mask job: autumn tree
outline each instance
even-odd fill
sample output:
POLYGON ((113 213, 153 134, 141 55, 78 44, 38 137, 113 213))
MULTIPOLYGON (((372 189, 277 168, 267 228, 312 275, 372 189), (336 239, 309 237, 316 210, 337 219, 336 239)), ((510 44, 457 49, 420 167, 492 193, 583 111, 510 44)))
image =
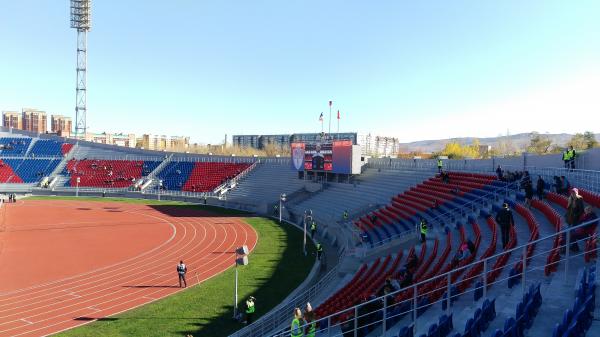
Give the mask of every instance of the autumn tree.
POLYGON ((540 134, 534 131, 530 136, 530 143, 528 147, 527 146, 527 151, 531 153, 541 154, 545 154, 550 153, 552 146, 552 140, 548 137, 540 134))

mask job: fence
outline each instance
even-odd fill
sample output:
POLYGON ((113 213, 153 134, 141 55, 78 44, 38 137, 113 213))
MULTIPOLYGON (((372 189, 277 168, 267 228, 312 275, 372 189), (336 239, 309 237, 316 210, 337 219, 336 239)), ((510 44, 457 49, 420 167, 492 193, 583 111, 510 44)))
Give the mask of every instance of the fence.
MULTIPOLYGON (((450 313, 452 303, 460 296, 480 294, 483 298, 487 297, 488 288, 512 280, 521 283, 522 290, 526 290, 532 279, 541 279, 548 268, 557 268, 560 263, 564 264, 565 279, 569 274, 569 265, 592 253, 597 254, 599 248, 595 247, 576 254, 569 252, 570 241, 575 231, 592 223, 588 222, 561 231, 541 239, 535 240, 511 249, 506 249, 502 252, 469 264, 455 268, 449 271, 385 295, 342 310, 315 321, 318 336, 355 336, 362 335, 365 329, 379 331, 378 336, 385 336, 387 332, 403 318, 409 318, 407 323, 412 329, 415 336, 421 324, 429 324, 418 319, 422 313, 433 305, 442 304, 446 314, 450 313), (512 267, 506 263, 497 266, 494 261, 510 258, 510 254, 523 254, 515 260, 521 264, 522 270, 512 275, 501 277, 502 269, 512 267), (546 257, 563 248, 566 256, 548 263, 546 257), (535 253, 532 247, 543 246, 545 244, 554 248, 535 253), (472 287, 468 285, 476 281, 482 282, 472 287), (555 247, 555 241, 566 242, 555 247), (462 274, 468 270, 467 274, 459 280, 462 274)), ((290 330, 286 329, 282 331, 264 335, 262 336, 286 337, 290 336, 290 330)), ((584 238, 573 242, 580 244, 590 239, 584 238)), ((288 322, 292 321, 292 309, 288 313, 288 322)))

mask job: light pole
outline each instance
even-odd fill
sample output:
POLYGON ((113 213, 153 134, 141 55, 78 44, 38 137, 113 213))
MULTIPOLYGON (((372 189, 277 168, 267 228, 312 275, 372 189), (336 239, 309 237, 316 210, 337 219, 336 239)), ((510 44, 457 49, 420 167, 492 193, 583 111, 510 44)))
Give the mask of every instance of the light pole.
POLYGON ((283 222, 282 221, 282 212, 283 204, 286 200, 286 195, 287 194, 283 193, 280 195, 279 206, 279 223, 283 222))
POLYGON ((247 246, 243 245, 242 247, 237 248, 235 252, 236 256, 235 265, 235 282, 234 305, 234 311, 233 318, 236 319, 239 317, 238 308, 238 264, 243 266, 248 265, 249 261, 248 262, 248 257, 249 251, 247 246))
POLYGON ((80 181, 80 177, 77 177, 76 180, 76 197, 78 197, 79 193, 79 187, 80 181))
POLYGON ((159 187, 157 196, 158 200, 159 201, 160 201, 160 197, 161 191, 163 187, 163 180, 159 180, 159 187))
POLYGON ((312 210, 305 210, 304 214, 304 218, 303 243, 303 252, 306 257, 307 254, 306 248, 307 234, 307 223, 312 223, 312 210))

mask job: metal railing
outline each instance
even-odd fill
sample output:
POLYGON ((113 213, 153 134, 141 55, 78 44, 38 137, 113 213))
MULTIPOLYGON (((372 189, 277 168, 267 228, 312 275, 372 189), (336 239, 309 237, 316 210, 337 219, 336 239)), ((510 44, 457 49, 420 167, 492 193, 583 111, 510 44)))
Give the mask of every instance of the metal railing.
POLYGON ((266 314, 250 325, 245 327, 230 335, 229 337, 260 337, 264 336, 269 332, 277 329, 288 321, 289 313, 296 307, 301 307, 315 300, 318 296, 322 295, 323 290, 329 288, 334 280, 336 280, 339 269, 339 264, 335 266, 315 284, 290 300, 284 302, 266 314))
MULTIPOLYGON (((586 252, 576 253, 570 252, 570 240, 574 232, 592 223, 592 221, 565 229, 548 236, 516 247, 466 265, 457 267, 447 272, 390 293, 347 308, 316 320, 317 336, 357 336, 360 330, 367 329, 373 331, 377 329, 379 336, 385 336, 391 329, 397 332, 398 324, 405 324, 411 326, 415 335, 421 326, 429 323, 418 320, 420 315, 426 310, 437 304, 446 303, 445 314, 449 313, 453 302, 460 296, 473 295, 476 290, 485 299, 491 286, 518 279, 524 292, 533 279, 538 280, 542 278, 548 266, 556 267, 563 263, 565 280, 569 273, 570 264, 577 262, 581 257, 592 252, 597 253, 600 248, 596 247, 586 252), (513 275, 503 275, 503 268, 512 269, 512 263, 521 261, 523 270, 513 275), (565 256, 554 262, 546 263, 546 257, 557 249, 563 249, 565 256), (532 246, 539 247, 552 242, 552 249, 527 254, 528 248, 532 246), (500 258, 511 254, 517 255, 512 261, 508 260, 505 265, 497 266, 493 263, 500 258), (465 282, 482 281, 474 286, 467 285, 463 292, 455 289, 465 282), (472 275, 462 277, 463 273, 474 268, 481 268, 481 272, 477 272, 472 275), (566 238, 566 243, 555 247, 553 243, 559 237, 566 238), (498 270, 501 274, 490 282, 491 275, 498 270), (430 298, 435 300, 430 302, 430 298)), ((285 337, 290 336, 290 328, 260 336, 267 336, 285 337)), ((590 238, 586 237, 573 242, 580 244, 590 238)), ((292 320, 293 310, 288 312, 288 323, 292 320)), ((307 324, 300 328, 306 328, 307 324)))

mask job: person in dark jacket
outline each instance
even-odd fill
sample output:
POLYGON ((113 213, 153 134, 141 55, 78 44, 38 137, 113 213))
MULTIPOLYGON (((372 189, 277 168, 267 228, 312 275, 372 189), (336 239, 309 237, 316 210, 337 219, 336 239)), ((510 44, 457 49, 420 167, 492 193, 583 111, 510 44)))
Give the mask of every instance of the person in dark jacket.
POLYGON ((576 229, 573 234, 571 238, 571 250, 578 252, 579 248, 577 241, 589 238, 595 234, 599 222, 598 217, 591 206, 585 206, 584 212, 581 216, 579 220, 579 224, 589 223, 588 224, 576 229))
POLYGON ((538 197, 539 200, 543 200, 544 195, 545 183, 541 175, 539 175, 536 184, 536 193, 538 197))
POLYGON ((573 188, 570 195, 568 199, 566 218, 567 223, 571 226, 575 226, 579 224, 579 220, 584 212, 584 207, 583 198, 578 192, 578 188, 573 188))
POLYGON ((510 234, 510 230, 513 225, 514 227, 514 220, 512 212, 509 208, 508 204, 504 203, 502 208, 497 214, 495 219, 499 226, 500 226, 501 230, 502 244, 504 250, 509 242, 510 234))

